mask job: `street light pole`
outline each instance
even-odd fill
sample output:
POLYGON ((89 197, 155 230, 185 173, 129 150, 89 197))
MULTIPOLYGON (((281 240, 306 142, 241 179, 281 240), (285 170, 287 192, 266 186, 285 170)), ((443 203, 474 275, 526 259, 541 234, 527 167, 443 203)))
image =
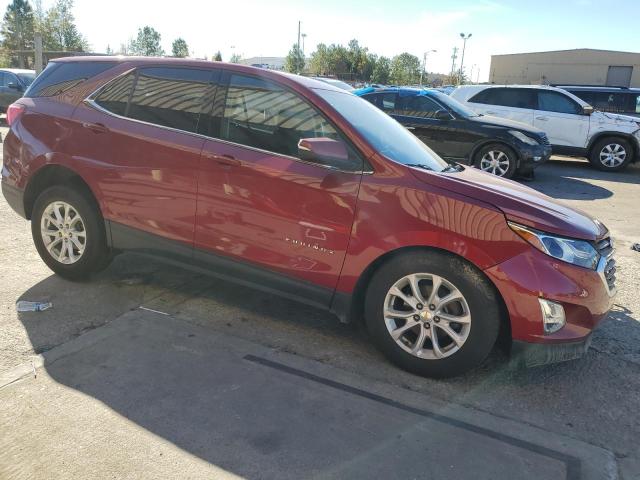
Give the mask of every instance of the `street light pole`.
POLYGON ((464 33, 460 33, 460 36, 463 40, 463 47, 461 60, 460 69, 459 73, 458 84, 462 84, 462 78, 464 59, 465 50, 466 46, 466 42, 472 35, 470 32, 466 37, 464 33))
POLYGON ((430 53, 434 53, 438 51, 436 50, 431 50, 424 52, 423 59, 423 64, 422 69, 420 73, 420 87, 424 86, 423 85, 423 74, 427 75, 426 74, 426 63, 427 55, 430 53))
POLYGON ((307 35, 306 33, 302 33, 301 35, 302 39, 302 53, 304 57, 305 51, 305 39, 307 35))

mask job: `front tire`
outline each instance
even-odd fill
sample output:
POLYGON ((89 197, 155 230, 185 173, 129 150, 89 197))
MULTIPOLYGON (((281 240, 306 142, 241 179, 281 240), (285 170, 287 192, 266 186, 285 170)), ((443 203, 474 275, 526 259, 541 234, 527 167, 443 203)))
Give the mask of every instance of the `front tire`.
POLYGON ((492 285, 477 269, 459 257, 442 252, 429 251, 417 252, 402 255, 383 265, 374 275, 367 290, 365 301, 365 318, 368 329, 376 345, 393 363, 410 372, 427 377, 441 378, 459 375, 480 365, 490 353, 496 341, 500 325, 500 311, 498 297, 492 285))
POLYGON ((496 143, 487 145, 481 148, 476 154, 474 160, 474 165, 479 169, 497 176, 510 179, 515 175, 517 168, 517 156, 514 150, 505 145, 496 143))
POLYGON ((589 158, 591 164, 598 169, 604 171, 619 171, 624 169, 633 160, 633 150, 630 143, 625 139, 613 137, 607 137, 596 142, 592 147, 589 158))
POLYGON ((32 236, 38 253, 47 266, 57 274, 69 280, 82 280, 103 269, 110 263, 111 257, 107 245, 104 221, 97 205, 90 193, 60 186, 53 186, 42 192, 35 201, 31 219, 32 236))

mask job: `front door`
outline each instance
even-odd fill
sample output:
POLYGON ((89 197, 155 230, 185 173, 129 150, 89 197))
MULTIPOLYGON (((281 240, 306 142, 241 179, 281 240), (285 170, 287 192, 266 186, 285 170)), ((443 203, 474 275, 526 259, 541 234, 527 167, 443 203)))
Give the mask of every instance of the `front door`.
POLYGON ((204 260, 219 258, 235 260, 247 266, 247 277, 257 271, 273 273, 278 278, 262 277, 275 287, 287 284, 277 281, 283 278, 307 281, 323 288, 322 292, 289 292, 298 297, 312 297, 315 303, 327 305, 337 281, 346 251, 354 218, 362 166, 361 160, 353 153, 353 171, 340 171, 328 166, 299 160, 297 147, 299 139, 311 137, 341 138, 335 127, 298 95, 270 81, 251 76, 227 73, 223 77, 212 111, 209 135, 215 137, 205 143, 200 166, 195 247, 208 253, 195 252, 204 260))
POLYGON ((101 192, 104 216, 117 224, 183 243, 190 255, 193 243, 196 203, 197 173, 204 138, 196 134, 201 109, 210 86, 211 71, 183 68, 154 67, 140 69, 116 79, 101 90, 93 99, 91 104, 81 104, 73 115, 78 134, 74 136, 74 151, 79 158, 88 159, 83 163, 90 171, 86 175, 94 179, 101 192))
POLYGON ((561 146, 586 147, 589 129, 590 116, 584 114, 581 106, 571 98, 556 91, 539 90, 538 95, 538 107, 534 115, 534 126, 546 132, 551 144, 561 146))

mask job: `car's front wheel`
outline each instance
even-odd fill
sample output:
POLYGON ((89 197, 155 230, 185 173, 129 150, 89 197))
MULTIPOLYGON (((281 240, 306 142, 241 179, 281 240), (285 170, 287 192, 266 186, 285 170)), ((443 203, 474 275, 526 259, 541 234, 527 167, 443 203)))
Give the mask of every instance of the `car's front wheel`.
POLYGON ((477 153, 475 157, 474 165, 478 168, 486 172, 505 178, 513 178, 517 169, 517 157, 515 151, 506 145, 498 144, 490 144, 480 149, 477 153))
POLYGON ((625 168, 632 159, 633 155, 633 151, 629 142, 621 138, 609 137, 611 138, 605 138, 596 142, 591 151, 589 160, 593 166, 603 171, 619 171, 625 168))
POLYGON ((365 301, 365 316, 368 329, 378 347, 392 361, 404 369, 416 374, 433 377, 449 377, 463 373, 481 364, 491 351, 496 341, 500 324, 499 302, 495 290, 479 271, 459 257, 435 251, 415 251, 398 257, 383 265, 375 274, 370 282, 365 301))
POLYGON ((35 201, 31 219, 32 236, 39 254, 48 267, 62 277, 73 280, 83 279, 107 266, 111 258, 106 242, 104 222, 97 206, 89 193, 61 186, 53 186, 42 192, 35 201))

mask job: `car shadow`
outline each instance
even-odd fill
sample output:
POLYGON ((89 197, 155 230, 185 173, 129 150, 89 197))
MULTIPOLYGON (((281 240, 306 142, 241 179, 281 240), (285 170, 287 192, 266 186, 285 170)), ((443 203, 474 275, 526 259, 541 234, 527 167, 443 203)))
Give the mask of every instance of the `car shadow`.
MULTIPOLYGON (((307 358, 355 373, 365 380, 381 381, 398 388, 424 393, 444 401, 496 412, 507 417, 517 418, 527 411, 526 418, 543 419, 551 429, 562 430, 567 420, 590 408, 581 403, 587 399, 606 405, 623 393, 601 388, 600 376, 584 375, 584 371, 619 377, 634 374, 629 368, 609 359, 608 353, 593 349, 581 360, 542 368, 528 369, 515 368, 501 351, 496 350, 480 368, 460 377, 441 381, 417 377, 402 371, 387 362, 373 347, 365 331, 359 324, 343 325, 332 315, 320 310, 202 275, 196 274, 127 254, 116 258, 113 265, 88 283, 71 283, 53 275, 32 286, 20 296, 20 300, 47 300, 53 302, 53 309, 40 312, 20 312, 19 317, 36 351, 46 351, 58 343, 50 339, 57 332, 73 337, 108 323, 124 312, 137 310, 140 305, 171 315, 158 317, 159 324, 172 317, 203 329, 212 340, 219 331, 277 350, 307 358), (565 402, 557 405, 556 397, 562 397, 565 402), (568 399, 567 388, 572 388, 568 399)), ((217 407, 217 414, 234 414, 229 404, 214 407, 211 403, 193 400, 215 394, 217 384, 229 381, 227 374, 206 366, 206 358, 195 356, 171 367, 167 364, 170 353, 154 348, 154 339, 136 335, 134 346, 111 354, 98 349, 84 349, 77 361, 57 362, 43 366, 55 381, 97 399, 129 420, 185 450, 213 464, 224 465, 216 445, 234 443, 237 431, 212 430, 211 422, 206 420, 217 407), (110 367, 113 373, 106 382, 101 377, 110 367), (160 371, 163 365, 173 369, 170 376, 160 371)), ((634 312, 619 310, 615 314, 630 334, 640 336, 640 323, 633 318, 634 312)), ((596 411, 590 414, 590 425, 617 423, 615 419, 596 411)), ((235 421, 243 431, 249 431, 256 418, 239 416, 235 421)), ((607 344, 606 337, 596 331, 594 344, 599 348, 607 344)), ((277 448, 266 436, 257 448, 277 448)), ((621 419, 620 428, 628 428, 621 419)))
POLYGON ((640 184, 640 164, 632 164, 623 171, 619 172, 603 172, 592 167, 589 162, 573 159, 555 158, 535 170, 535 180, 525 183, 529 186, 554 198, 574 200, 605 199, 613 196, 613 192, 606 187, 607 182, 634 184, 640 184), (596 184, 601 181, 604 184, 596 184))

